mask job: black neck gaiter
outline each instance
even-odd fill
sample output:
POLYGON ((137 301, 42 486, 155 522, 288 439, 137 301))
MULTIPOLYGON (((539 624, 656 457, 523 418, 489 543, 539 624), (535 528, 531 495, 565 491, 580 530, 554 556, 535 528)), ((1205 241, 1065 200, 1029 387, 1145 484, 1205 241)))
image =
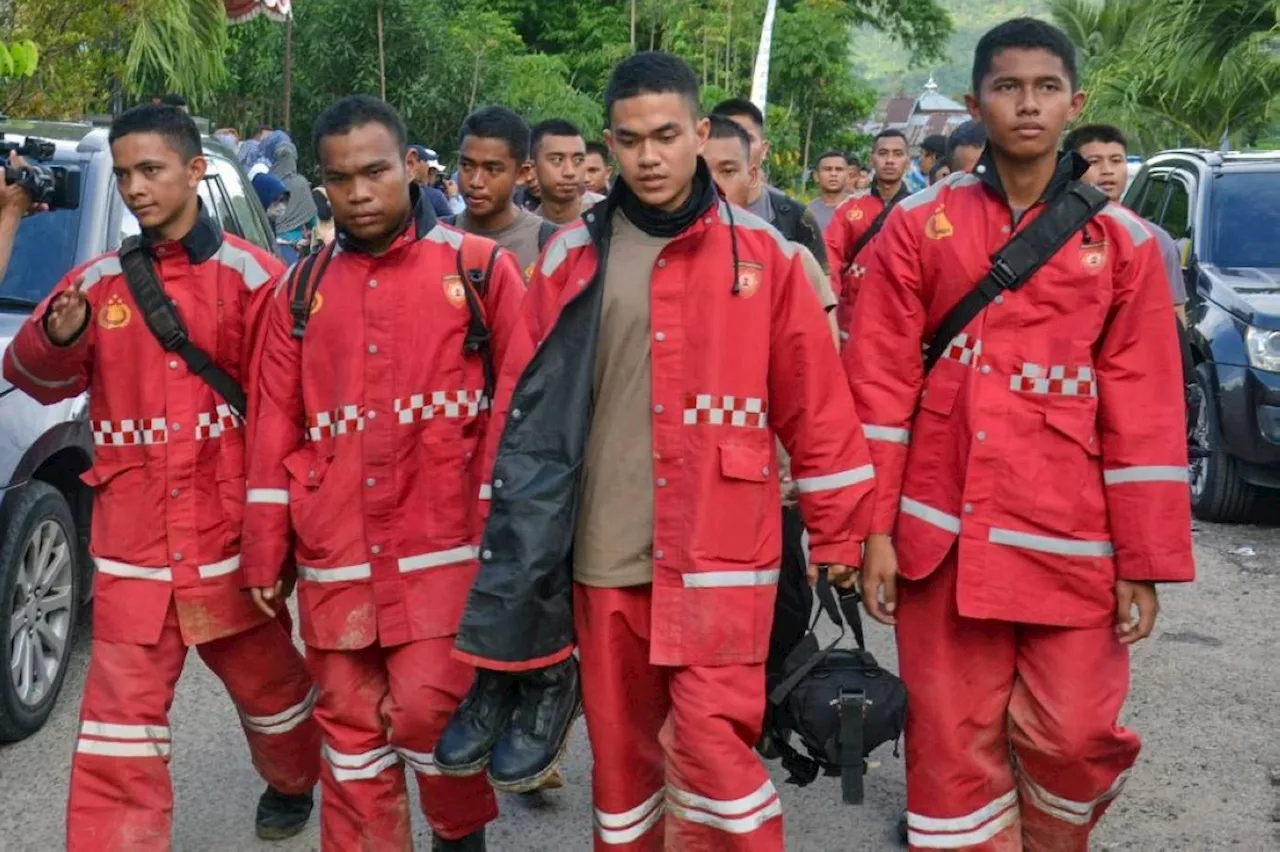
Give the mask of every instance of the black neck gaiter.
POLYGON ((703 159, 699 156, 690 196, 679 209, 669 212, 646 205, 635 195, 623 179, 617 182, 618 205, 628 220, 649 236, 667 238, 675 237, 692 225, 694 221, 717 202, 718 196, 708 167, 703 159))

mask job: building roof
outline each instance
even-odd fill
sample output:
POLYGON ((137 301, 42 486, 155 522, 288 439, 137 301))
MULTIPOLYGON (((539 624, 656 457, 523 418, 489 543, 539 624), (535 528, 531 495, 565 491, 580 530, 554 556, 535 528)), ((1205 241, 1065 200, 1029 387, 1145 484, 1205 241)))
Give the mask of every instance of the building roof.
POLYGON ((889 100, 885 107, 884 114, 884 122, 885 126, 906 124, 910 119, 915 109, 916 99, 908 97, 896 97, 889 100))

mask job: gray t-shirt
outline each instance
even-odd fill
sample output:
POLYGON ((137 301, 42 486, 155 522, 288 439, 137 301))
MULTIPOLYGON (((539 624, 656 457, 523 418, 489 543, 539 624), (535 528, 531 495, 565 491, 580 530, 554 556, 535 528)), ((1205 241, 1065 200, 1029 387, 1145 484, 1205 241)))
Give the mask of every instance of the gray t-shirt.
POLYGON ((510 225, 500 229, 487 231, 471 226, 465 211, 456 217, 455 224, 459 229, 491 239, 515 255, 527 283, 540 254, 539 243, 539 233, 544 219, 526 210, 518 209, 516 217, 510 225))
POLYGON ((820 235, 824 234, 830 223, 835 210, 835 206, 829 206, 819 197, 810 202, 808 208, 814 218, 820 229, 820 235))
POLYGON ((1180 249, 1169 233, 1160 226, 1148 220, 1144 220, 1156 239, 1166 270, 1172 293, 1174 305, 1184 305, 1187 301, 1180 249))

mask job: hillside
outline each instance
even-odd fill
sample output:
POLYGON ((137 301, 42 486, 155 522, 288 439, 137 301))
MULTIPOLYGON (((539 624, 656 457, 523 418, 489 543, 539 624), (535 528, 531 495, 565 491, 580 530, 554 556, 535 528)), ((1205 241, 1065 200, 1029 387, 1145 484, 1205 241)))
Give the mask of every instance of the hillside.
POLYGON ((984 32, 1003 20, 1025 15, 1047 18, 1048 0, 941 0, 941 4, 950 12, 955 29, 950 41, 948 61, 910 69, 910 54, 887 36, 868 30, 860 30, 855 34, 852 47, 855 66, 883 95, 918 94, 932 71, 942 93, 957 99, 967 91, 974 47, 984 32))

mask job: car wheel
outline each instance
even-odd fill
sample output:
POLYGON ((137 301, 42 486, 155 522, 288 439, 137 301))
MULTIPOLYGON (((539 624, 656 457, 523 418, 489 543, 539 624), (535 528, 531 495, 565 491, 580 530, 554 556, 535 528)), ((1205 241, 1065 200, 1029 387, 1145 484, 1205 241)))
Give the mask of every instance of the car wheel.
POLYGON ((30 735, 43 725, 57 700, 68 666, 77 612, 79 547, 71 512, 63 494, 47 483, 33 480, 12 496, 0 548, 0 637, 6 638, 5 671, 0 678, 0 741, 14 741, 30 735))
POLYGON ((1190 470, 1190 485, 1192 508, 1196 517, 1208 521, 1238 522, 1247 520, 1251 515, 1258 491, 1239 476, 1238 461, 1223 449, 1215 395, 1213 391, 1212 368, 1208 363, 1201 363, 1195 369, 1197 390, 1200 400, 1192 433, 1192 441, 1201 452, 1201 457, 1192 460, 1190 470))

